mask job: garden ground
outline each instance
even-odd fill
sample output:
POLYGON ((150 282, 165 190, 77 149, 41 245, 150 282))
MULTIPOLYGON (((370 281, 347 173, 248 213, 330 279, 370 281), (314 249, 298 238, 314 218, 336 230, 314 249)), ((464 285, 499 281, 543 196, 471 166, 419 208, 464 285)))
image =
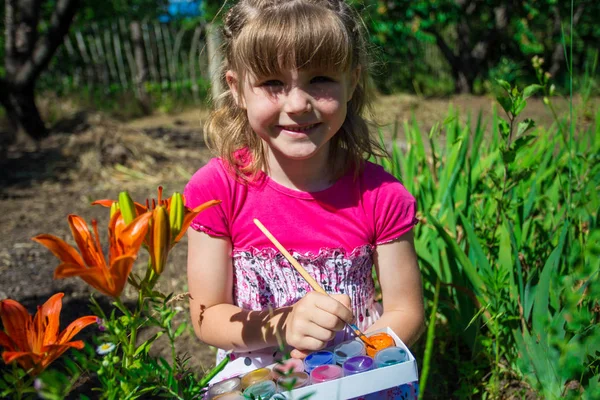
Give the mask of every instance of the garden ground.
MULTIPOLYGON (((100 114, 79 110, 71 104, 64 104, 63 117, 54 124, 51 135, 37 146, 18 146, 8 149, 0 163, 0 288, 0 299, 13 298, 25 305, 31 312, 55 292, 65 292, 61 328, 78 316, 89 314, 90 289, 81 279, 53 280, 52 274, 59 261, 47 250, 29 239, 41 233, 51 233, 72 242, 66 218, 68 214, 78 214, 90 222, 95 217, 104 228, 108 222, 108 212, 103 207, 89 205, 95 199, 115 198, 120 190, 128 190, 136 201, 143 201, 148 197, 156 197, 156 186, 163 185, 167 195, 182 190, 189 176, 209 159, 210 155, 203 142, 202 122, 208 113, 202 109, 190 109, 176 115, 157 115, 126 122, 118 122, 100 114)), ((374 109, 382 125, 387 126, 414 116, 426 133, 434 122, 444 121, 451 103, 465 119, 469 111, 474 118, 480 109, 489 126, 493 98, 464 96, 445 99, 425 100, 413 96, 401 95, 380 98, 374 109)), ((160 284, 164 292, 186 293, 186 242, 185 238, 172 252, 160 284)), ((177 342, 178 353, 190 355, 192 366, 199 372, 212 366, 214 355, 212 350, 198 341, 190 327, 177 342)), ((536 99, 529 102, 525 117, 532 117, 541 125, 549 125, 553 120, 541 101, 536 99)), ((95 328, 86 328, 82 336, 90 336, 95 328)), ((95 292, 96 297, 108 305, 108 299, 95 292)), ((43 110, 52 100, 41 100, 43 110)), ((557 102, 564 112, 567 103, 557 102)), ((187 310, 187 301, 181 301, 180 306, 187 310)), ((101 238, 105 241, 106 229, 102 229, 101 238)), ((145 266, 144 261, 138 261, 137 268, 145 266)), ((126 289, 124 294, 130 297, 134 293, 126 289)), ((164 347, 164 355, 168 356, 170 350, 164 347)), ((181 319, 188 318, 187 313, 182 312, 181 319)), ((155 351, 163 352, 158 344, 155 351)))

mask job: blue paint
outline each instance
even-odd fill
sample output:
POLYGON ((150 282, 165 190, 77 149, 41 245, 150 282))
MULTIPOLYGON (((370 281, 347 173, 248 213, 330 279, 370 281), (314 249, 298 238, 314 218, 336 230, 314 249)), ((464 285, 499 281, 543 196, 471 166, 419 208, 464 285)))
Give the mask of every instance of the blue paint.
POLYGON ((332 352, 328 351, 318 351, 310 354, 304 359, 305 372, 309 373, 315 368, 321 365, 329 365, 334 364, 334 356, 332 352))
POLYGON ((244 390, 244 396, 251 397, 252 394, 256 399, 260 396, 261 399, 270 399, 276 392, 276 384, 272 381, 263 381, 250 386, 244 390))
POLYGON ((408 354, 404 348, 398 347, 388 347, 377 352, 375 356, 375 363, 378 368, 396 364, 404 362, 409 360, 408 354))

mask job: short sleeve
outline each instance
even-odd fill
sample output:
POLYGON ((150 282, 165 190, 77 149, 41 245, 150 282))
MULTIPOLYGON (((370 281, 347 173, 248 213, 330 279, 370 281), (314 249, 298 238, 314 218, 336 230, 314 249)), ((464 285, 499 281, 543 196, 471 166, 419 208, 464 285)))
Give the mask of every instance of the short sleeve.
POLYGON ((183 193, 187 207, 194 208, 210 200, 221 200, 220 204, 209 208, 203 211, 194 219, 190 225, 192 229, 204 232, 212 236, 230 236, 230 227, 228 213, 227 211, 231 203, 231 184, 220 160, 214 158, 197 171, 186 185, 183 193))
POLYGON ((373 214, 374 244, 378 245, 394 241, 412 229, 418 221, 416 217, 416 200, 396 178, 383 170, 382 166, 376 166, 371 177, 371 183, 373 192, 371 198, 373 202, 372 206, 373 214))

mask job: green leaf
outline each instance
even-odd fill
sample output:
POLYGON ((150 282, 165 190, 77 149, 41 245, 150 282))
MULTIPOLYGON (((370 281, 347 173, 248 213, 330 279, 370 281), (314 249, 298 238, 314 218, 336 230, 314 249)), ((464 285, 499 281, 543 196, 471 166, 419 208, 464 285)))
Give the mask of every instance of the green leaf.
MULTIPOLYGON (((565 222, 560 236, 558 245, 552 252, 544 265, 536 291, 533 307, 533 311, 532 322, 533 332, 540 335, 544 334, 549 317, 549 311, 548 307, 550 292, 550 285, 553 272, 557 269, 568 229, 568 224, 565 222)), ((553 293, 552 296, 558 296, 558 293, 553 293)))
POLYGON ((514 105, 513 116, 516 117, 521 113, 526 106, 527 105, 527 101, 524 99, 520 99, 516 101, 514 105))
POLYGON ((506 81, 501 79, 496 79, 497 83, 504 89, 508 92, 510 93, 511 89, 511 85, 506 81))
POLYGON ((512 100, 508 97, 497 97, 497 100, 502 107, 506 113, 510 115, 513 105, 512 100))
POLYGON ((504 164, 509 164, 513 162, 515 160, 516 156, 516 152, 514 149, 511 149, 507 150, 502 150, 502 157, 504 164))
MULTIPOLYGON (((480 297, 484 292, 485 286, 477 270, 470 261, 464 252, 452 238, 448 234, 440 223, 432 216, 428 214, 427 218, 435 227, 438 233, 442 238, 448 247, 449 252, 459 261, 472 284, 476 294, 480 297)), ((487 299, 484 303, 488 303, 487 299)))
POLYGON ((489 262, 478 239, 472 226, 462 212, 460 215, 461 223, 463 226, 467 235, 468 242, 470 250, 473 251, 476 257, 476 265, 488 276, 490 276, 492 272, 489 262))
POLYGON ((509 288, 512 301, 516 302, 519 296, 519 292, 514 275, 514 265, 512 257, 513 253, 511 243, 509 228, 506 221, 500 226, 500 242, 498 259, 499 263, 499 267, 509 275, 509 288))
POLYGON ((526 99, 530 97, 534 94, 544 88, 541 85, 537 84, 533 84, 524 88, 523 93, 523 99, 526 99))
POLYGON ((180 336, 185 330, 187 326, 187 324, 183 323, 181 324, 180 324, 174 334, 175 339, 176 338, 180 336))
POLYGON ((501 119, 499 119, 497 124, 498 130, 501 135, 502 138, 506 139, 510 134, 510 125, 505 120, 501 119))
POLYGON ((513 330, 514 338, 520 354, 518 359, 525 367, 532 368, 528 372, 536 377, 538 384, 542 384, 545 389, 556 388, 559 380, 553 368, 553 360, 550 359, 550 354, 547 347, 542 343, 538 341, 539 337, 535 338, 526 330, 522 331, 518 330, 513 330))
POLYGON ((535 296, 536 290, 536 286, 532 286, 532 279, 529 279, 526 284, 524 289, 523 302, 523 312, 525 320, 529 320, 533 307, 535 296))
POLYGON ((146 354, 148 353, 151 347, 153 342, 163 335, 164 333, 163 331, 159 331, 149 339, 140 345, 136 350, 134 354, 134 356, 136 356, 143 352, 146 354))
MULTIPOLYGON (((531 119, 526 119, 518 123, 517 133, 517 137, 520 139, 521 136, 529 130, 534 127, 535 127, 535 121, 531 119)), ((531 138, 528 141, 532 140, 535 137, 529 136, 527 137, 531 138)))
MULTIPOLYGON (((511 229, 512 225, 511 221, 507 221, 508 227, 507 229, 510 236, 510 244, 513 250, 514 261, 516 265, 517 269, 517 273, 516 277, 518 285, 518 298, 523 308, 524 294, 523 273, 522 266, 521 262, 519 258, 519 248, 517 244, 517 240, 514 233, 514 229, 511 229)), ((525 320, 528 319, 524 316, 525 320)))

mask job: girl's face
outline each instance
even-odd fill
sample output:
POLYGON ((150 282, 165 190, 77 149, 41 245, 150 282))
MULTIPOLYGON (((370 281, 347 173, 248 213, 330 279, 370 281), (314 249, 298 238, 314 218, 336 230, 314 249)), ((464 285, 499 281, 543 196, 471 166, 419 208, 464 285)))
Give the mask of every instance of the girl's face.
POLYGON ((268 144, 270 150, 292 160, 308 160, 319 154, 326 156, 330 139, 337 133, 346 118, 347 104, 351 98, 359 76, 359 70, 351 72, 328 72, 316 70, 301 70, 282 71, 278 75, 260 78, 248 76, 242 86, 242 93, 237 93, 237 75, 231 71, 227 72, 227 80, 238 105, 246 110, 250 126, 257 135, 268 144))

